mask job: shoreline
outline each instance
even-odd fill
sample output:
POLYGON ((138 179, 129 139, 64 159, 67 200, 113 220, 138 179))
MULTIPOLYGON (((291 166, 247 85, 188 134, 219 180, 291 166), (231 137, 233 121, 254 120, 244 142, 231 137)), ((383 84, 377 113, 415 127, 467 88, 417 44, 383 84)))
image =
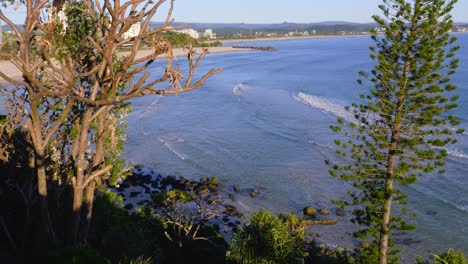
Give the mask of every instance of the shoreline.
MULTIPOLYGON (((22 76, 20 71, 16 67, 14 64, 7 60, 0 60, 0 72, 5 74, 11 78, 15 80, 20 80, 22 76)), ((254 51, 254 49, 248 48, 237 48, 230 46, 226 46, 224 47, 208 47, 208 51, 209 51, 207 55, 214 54, 226 53, 246 51, 254 51)), ((148 49, 142 49, 137 52, 135 59, 139 59, 144 57, 152 53, 152 50, 148 49)), ((182 48, 174 48, 173 51, 175 57, 186 56, 187 52, 182 48)), ((5 86, 9 84, 6 80, 0 78, 0 86, 5 86)), ((198 47, 193 49, 199 54, 203 48, 198 47)), ((124 55, 129 53, 129 51, 123 51, 118 54, 120 55, 124 55)), ((166 57, 164 56, 160 56, 159 59, 166 57)))
POLYGON ((316 39, 334 38, 361 37, 365 37, 372 36, 369 34, 363 34, 359 35, 355 34, 353 35, 323 35, 305 36, 283 37, 264 37, 260 38, 238 39, 233 39, 217 40, 223 43, 248 42, 261 41, 274 41, 295 40, 316 39))

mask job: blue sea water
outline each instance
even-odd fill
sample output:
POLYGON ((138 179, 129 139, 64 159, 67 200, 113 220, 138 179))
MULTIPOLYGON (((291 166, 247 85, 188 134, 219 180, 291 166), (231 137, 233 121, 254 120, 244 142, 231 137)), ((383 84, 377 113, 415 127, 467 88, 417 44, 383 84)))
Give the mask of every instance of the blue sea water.
MULTIPOLYGON (((198 71, 203 72, 214 67, 225 68, 222 73, 209 79, 203 87, 196 91, 176 96, 147 97, 134 100, 134 110, 128 118, 129 128, 124 158, 134 163, 156 168, 163 173, 183 175, 190 178, 205 176, 215 176, 225 181, 227 186, 237 184, 244 188, 254 187, 260 190, 259 198, 252 199, 247 195, 238 197, 236 204, 243 210, 251 213, 265 207, 276 212, 298 212, 307 205, 334 210, 330 200, 344 198, 350 185, 328 175, 324 159, 335 159, 333 140, 335 136, 329 128, 338 117, 349 118, 343 107, 359 100, 359 94, 368 90, 368 85, 357 85, 357 71, 372 69, 368 46, 372 44, 370 37, 342 37, 316 39, 245 43, 239 44, 277 47, 277 52, 251 51, 208 55, 198 71)), ((418 216, 410 220, 417 225, 417 231, 407 234, 397 234, 395 238, 407 262, 414 262, 416 256, 439 252, 449 247, 458 248, 468 254, 468 133, 458 137, 461 142, 448 148, 449 154, 446 175, 427 175, 406 190, 410 195, 409 210, 418 216)), ((462 121, 462 127, 468 128, 468 34, 459 34, 459 43, 462 47, 457 56, 461 61, 459 70, 453 81, 459 85, 460 105, 454 112, 462 121)), ((338 246, 353 246, 356 242, 346 233, 355 229, 346 217, 331 215, 340 221, 336 226, 313 226, 312 232, 319 233, 322 240, 338 246)), ((180 58, 175 62, 183 67, 185 61, 180 58)), ((161 71, 156 64, 153 70, 161 71)))

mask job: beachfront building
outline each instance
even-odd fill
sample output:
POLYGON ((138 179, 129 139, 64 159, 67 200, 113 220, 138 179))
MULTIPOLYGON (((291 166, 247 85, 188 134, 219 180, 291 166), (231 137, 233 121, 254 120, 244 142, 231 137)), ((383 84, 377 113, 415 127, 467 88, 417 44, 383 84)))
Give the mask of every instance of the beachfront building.
POLYGON ((125 39, 127 39, 138 36, 139 35, 141 30, 141 26, 140 22, 137 22, 132 25, 129 30, 122 34, 122 38, 125 39))
POLYGON ((216 33, 214 33, 212 29, 206 29, 204 33, 203 34, 204 37, 208 39, 216 39, 216 33))
POLYGON ((65 12, 66 5, 63 5, 61 10, 57 11, 53 10, 56 8, 54 7, 50 7, 46 9, 49 21, 48 22, 53 20, 60 23, 62 26, 62 33, 66 33, 65 32, 68 26, 67 19, 65 12))
POLYGON ((193 29, 184 29, 180 30, 176 30, 175 32, 180 33, 182 33, 186 34, 195 39, 199 39, 200 37, 200 36, 199 32, 193 29))

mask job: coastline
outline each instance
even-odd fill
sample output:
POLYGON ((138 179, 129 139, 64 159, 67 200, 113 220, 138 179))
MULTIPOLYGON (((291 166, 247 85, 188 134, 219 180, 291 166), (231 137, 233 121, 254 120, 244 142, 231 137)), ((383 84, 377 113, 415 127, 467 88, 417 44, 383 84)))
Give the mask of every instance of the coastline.
POLYGON ((245 42, 264 41, 276 41, 293 40, 314 39, 336 38, 358 37, 367 37, 371 35, 369 34, 363 34, 361 35, 323 35, 305 36, 283 37, 265 37, 261 38, 239 39, 227 39, 219 40, 220 42, 225 43, 245 42))
MULTIPOLYGON (((0 60, 0 72, 5 74, 11 78, 15 80, 20 80, 22 75, 20 71, 16 67, 14 64, 7 60, 0 60)), ((208 47, 209 54, 214 54, 235 52, 246 51, 252 51, 255 49, 243 48, 236 48, 229 46, 223 47, 208 47)), ((145 50, 139 50, 135 58, 135 59, 139 59, 144 57, 152 53, 152 50, 149 49, 145 50)), ((175 48, 173 51, 175 57, 185 56, 187 55, 186 51, 182 48, 175 48)), ((8 82, 1 78, 0 79, 0 86, 8 85, 8 82)), ((193 48, 199 54, 203 48, 193 48)), ((119 55, 124 55, 129 53, 129 51, 124 51, 119 53, 119 55)), ((163 58, 166 56, 162 56, 159 58, 163 58)))

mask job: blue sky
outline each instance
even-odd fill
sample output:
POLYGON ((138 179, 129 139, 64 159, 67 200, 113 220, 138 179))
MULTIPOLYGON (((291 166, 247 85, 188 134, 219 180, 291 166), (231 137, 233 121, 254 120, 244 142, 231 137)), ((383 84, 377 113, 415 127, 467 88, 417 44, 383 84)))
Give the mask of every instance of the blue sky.
MULTIPOLYGON (((377 6, 383 1, 377 0, 227 0, 176 0, 174 16, 177 21, 186 22, 234 22, 259 23, 303 22, 338 21, 367 22, 372 22, 371 16, 379 12, 377 6)), ((453 14, 455 21, 468 22, 468 0, 460 0, 453 14)))
MULTIPOLYGON (((200 22, 261 23, 304 22, 337 21, 364 22, 371 22, 371 15, 379 13, 377 6, 382 2, 379 0, 175 0, 174 18, 180 22, 200 22)), ((460 0, 453 12, 453 17, 456 22, 468 22, 468 0, 460 0)), ((15 12, 7 12, 13 16, 14 23, 23 23, 24 19, 24 10, 19 10, 15 12)), ((159 21, 164 18, 158 15, 154 20, 159 21)))

